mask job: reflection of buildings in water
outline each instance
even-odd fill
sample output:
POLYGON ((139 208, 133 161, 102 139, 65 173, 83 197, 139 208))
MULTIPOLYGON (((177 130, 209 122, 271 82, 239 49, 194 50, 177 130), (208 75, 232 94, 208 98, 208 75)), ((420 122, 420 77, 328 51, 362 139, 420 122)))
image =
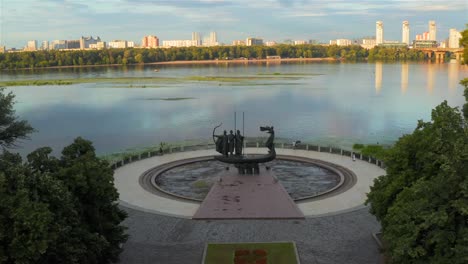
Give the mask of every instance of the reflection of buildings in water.
POLYGON ((451 91, 456 90, 457 86, 458 88, 459 76, 459 64, 457 63, 449 63, 448 66, 448 87, 451 91))
POLYGON ((375 62, 375 73, 374 71, 375 77, 375 86, 376 94, 379 94, 381 89, 382 83, 382 62, 375 62))
POLYGON ((404 94, 406 93, 408 85, 408 81, 409 65, 408 63, 402 63, 401 66, 401 93, 404 94))
POLYGON ((429 94, 432 94, 433 90, 434 80, 434 69, 435 65, 431 63, 428 63, 426 64, 427 68, 427 84, 426 89, 429 94))
POLYGON ((273 65, 281 65, 282 61, 281 63, 281 60, 267 60, 266 62, 266 66, 273 65))

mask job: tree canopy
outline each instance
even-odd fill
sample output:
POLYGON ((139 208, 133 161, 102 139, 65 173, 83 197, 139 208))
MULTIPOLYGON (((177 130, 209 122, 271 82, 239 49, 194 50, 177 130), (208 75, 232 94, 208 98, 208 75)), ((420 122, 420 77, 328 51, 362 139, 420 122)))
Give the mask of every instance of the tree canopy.
POLYGON ((237 59, 241 58, 252 59, 264 59, 268 56, 280 56, 284 58, 322 58, 329 57, 345 59, 352 61, 369 59, 392 60, 424 60, 424 55, 421 51, 404 48, 378 47, 370 50, 366 50, 358 45, 344 46, 331 45, 327 46, 309 44, 299 45, 291 45, 281 44, 273 46, 225 46, 203 47, 160 48, 152 49, 135 48, 117 49, 89 50, 77 50, 63 51, 59 50, 5 53, 0 53, 0 69, 38 68, 43 67, 68 66, 103 65, 118 64, 122 65, 171 61, 194 60, 237 59))
POLYGON ((126 217, 126 213, 117 207, 118 194, 113 183, 113 173, 107 162, 97 158, 90 142, 78 137, 74 143, 64 149, 60 159, 49 156, 52 150, 48 147, 38 149, 27 156, 27 162, 23 163, 21 156, 5 151, 0 156, 0 217, 0 263, 108 263, 116 261, 121 250, 119 245, 127 239, 123 228, 120 224, 126 217))
POLYGON ((34 131, 27 121, 23 120, 19 120, 15 115, 15 110, 13 109, 14 99, 14 95, 12 92, 5 94, 5 88, 0 88, 0 147, 5 147, 7 148, 15 146, 15 142, 21 139, 26 139, 28 134, 34 131))
MULTIPOLYGON (((388 247, 388 252, 394 263, 468 263, 468 126, 467 119, 460 112, 458 108, 452 108, 445 101, 432 111, 431 121, 427 122, 419 121, 417 126, 413 133, 400 138, 393 147, 386 151, 385 159, 387 175, 378 177, 371 188, 367 201, 371 205, 370 210, 382 224, 383 237, 388 247)), ((468 94, 467 86, 464 95, 468 94)))
MULTIPOLYGON (((0 264, 19 263, 108 263, 116 261, 121 250, 120 246, 126 239, 125 228, 120 225, 127 215, 118 206, 118 193, 114 186, 112 170, 107 162, 97 157, 91 142, 78 137, 71 145, 64 148, 60 159, 50 156, 52 149, 48 147, 40 148, 29 154, 25 163, 19 154, 14 154, 4 149, 0 156, 0 264)), ((24 121, 16 121, 12 107, 14 96, 10 93, 5 96, 0 89, 0 120, 8 133, 3 131, 0 145, 14 145, 16 139, 25 137, 33 129, 24 121)))

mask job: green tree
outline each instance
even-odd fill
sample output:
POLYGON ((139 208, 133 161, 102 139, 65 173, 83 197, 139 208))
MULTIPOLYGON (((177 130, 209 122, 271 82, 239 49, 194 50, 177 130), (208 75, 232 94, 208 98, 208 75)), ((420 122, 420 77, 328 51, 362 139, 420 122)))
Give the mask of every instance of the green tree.
MULTIPOLYGON (((462 34, 462 38, 460 40, 460 45, 464 47, 463 60, 465 64, 468 64, 468 24, 466 24, 466 29, 460 34, 462 34)), ((464 96, 467 102, 468 102, 468 78, 464 78, 466 79, 461 80, 460 84, 464 86, 465 88, 464 92, 464 96)), ((466 103, 463 107, 463 113, 466 121, 467 119, 468 121, 468 103, 466 103)))
POLYGON ((57 177, 64 182, 75 198, 75 207, 78 212, 82 223, 91 234, 99 234, 95 237, 94 244, 94 249, 89 249, 88 256, 94 255, 93 263, 104 263, 110 260, 115 261, 121 251, 119 244, 126 240, 124 229, 120 224, 126 217, 126 213, 119 208, 117 203, 119 195, 114 186, 113 170, 110 167, 107 161, 99 159, 96 155, 91 142, 79 137, 70 146, 63 148, 61 161, 62 167, 57 173, 57 177))
MULTIPOLYGON (((27 162, 23 163, 21 155, 8 152, 4 149, 0 156, 0 264, 21 263, 108 263, 116 261, 121 250, 120 246, 126 239, 125 228, 119 224, 127 217, 125 212, 118 208, 118 194, 113 182, 113 172, 106 161, 97 158, 91 142, 78 137, 70 146, 64 148, 60 160, 50 156, 52 149, 48 147, 38 149, 27 156, 27 162)), ((0 116, 5 125, 16 121, 12 107, 14 97, 11 93, 5 96, 0 92, 0 116)), ((13 145, 18 133, 4 133, 3 142, 13 145)), ((22 137, 33 129, 22 120, 23 127, 22 137)))
POLYGON ((13 109, 14 97, 15 97, 12 92, 5 94, 5 88, 0 88, 0 146, 7 148, 15 146, 15 142, 21 139, 25 139, 29 138, 26 136, 35 130, 29 125, 27 121, 23 120, 19 120, 15 115, 15 110, 13 109))
POLYGON ((460 40, 460 46, 464 47, 463 56, 463 60, 465 64, 468 64, 468 24, 466 24, 466 28, 465 30, 461 32, 462 37, 460 40))
POLYGON ((387 151, 384 160, 387 165, 387 175, 378 177, 371 188, 367 201, 371 206, 370 210, 382 224, 383 237, 387 244, 390 257, 394 263, 468 263, 468 129, 467 122, 460 113, 459 108, 451 108, 445 101, 432 111, 432 122, 419 121, 417 127, 413 133, 400 138, 393 148, 387 151))
POLYGON ((120 224, 126 217, 126 213, 117 207, 118 194, 113 184, 112 170, 108 167, 108 163, 97 158, 90 142, 78 137, 74 143, 64 149, 60 160, 50 156, 52 150, 48 147, 41 148, 28 155, 28 162, 23 164, 20 156, 6 151, 0 156, 0 215, 0 263, 108 263, 116 261, 121 250, 119 245, 127 239, 123 228, 120 224))

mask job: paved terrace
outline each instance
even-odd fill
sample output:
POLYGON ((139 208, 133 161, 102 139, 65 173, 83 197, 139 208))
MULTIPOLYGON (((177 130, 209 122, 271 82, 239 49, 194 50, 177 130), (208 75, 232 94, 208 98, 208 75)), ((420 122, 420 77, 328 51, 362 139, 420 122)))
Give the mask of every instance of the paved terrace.
MULTIPOLYGON (((209 150, 176 153, 147 159, 126 165, 115 171, 115 181, 121 195, 121 207, 130 214, 124 223, 128 228, 129 240, 125 243, 120 263, 201 264, 203 248, 207 242, 251 242, 274 241, 295 241, 297 246, 301 263, 309 264, 332 264, 347 263, 352 264, 383 263, 377 245, 371 235, 380 230, 380 225, 362 204, 373 178, 384 173, 379 167, 360 160, 353 162, 350 157, 327 153, 299 150, 277 149, 278 154, 300 156, 328 161, 351 169, 357 175, 357 184, 343 194, 318 201, 299 203, 299 208, 308 216, 303 220, 223 220, 207 221, 186 219, 191 217, 199 205, 195 203, 187 203, 156 196, 143 190, 138 183, 139 176, 147 169, 164 163, 186 158, 217 154, 209 150)), ((247 149, 247 153, 265 153, 266 149, 247 149)))
MULTIPOLYGON (((166 163, 184 159, 204 156, 217 155, 214 150, 200 150, 196 151, 179 152, 145 159, 128 164, 115 170, 114 176, 115 180, 115 184, 120 194, 121 205, 135 209, 165 215, 186 218, 191 218, 199 208, 199 203, 183 201, 179 199, 173 199, 153 194, 144 190, 139 183, 139 177, 146 171, 152 168, 166 163)), ((384 170, 377 166, 361 160, 352 161, 351 157, 323 152, 309 151, 305 150, 277 149, 277 154, 303 157, 322 160, 329 162, 348 168, 356 174, 357 180, 356 184, 348 190, 335 196, 324 199, 308 202, 306 201, 298 203, 299 208, 306 217, 310 217, 333 214, 355 209, 362 207, 374 178, 381 175, 386 174, 384 170)), ((247 148, 245 153, 256 154, 264 154, 268 150, 264 148, 247 148)))

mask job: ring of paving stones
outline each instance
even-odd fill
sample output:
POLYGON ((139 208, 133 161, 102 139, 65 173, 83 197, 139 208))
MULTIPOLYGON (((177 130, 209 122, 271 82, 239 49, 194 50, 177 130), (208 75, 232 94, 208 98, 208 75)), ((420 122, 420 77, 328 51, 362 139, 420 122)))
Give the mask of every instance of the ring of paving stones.
MULTIPOLYGON (((278 180, 284 187, 295 202, 316 200, 330 197, 343 192, 351 188, 356 183, 356 177, 352 171, 343 167, 328 162, 300 157, 286 156, 279 155, 276 159, 263 165, 273 170, 278 180)), ((213 157, 202 157, 182 160, 165 164, 152 168, 141 175, 140 180, 140 184, 145 189, 159 195, 164 195, 171 198, 188 200, 198 202, 202 202, 215 182, 219 181, 219 177, 225 169, 235 170, 234 166, 223 163, 213 159, 213 157)), ((245 177, 256 177, 252 175, 245 175, 245 177)))

